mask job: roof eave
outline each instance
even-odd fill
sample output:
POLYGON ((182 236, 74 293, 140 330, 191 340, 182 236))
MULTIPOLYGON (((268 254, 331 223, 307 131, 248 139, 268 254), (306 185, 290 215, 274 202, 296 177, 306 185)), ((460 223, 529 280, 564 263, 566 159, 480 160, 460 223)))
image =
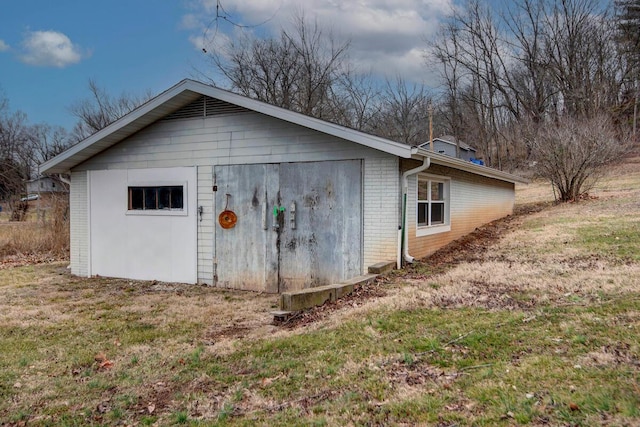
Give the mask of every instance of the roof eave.
POLYGON ((410 159, 412 152, 410 146, 383 138, 375 136, 278 107, 199 82, 185 79, 106 127, 76 144, 57 156, 41 164, 40 171, 48 174, 68 172, 74 167, 181 107, 203 95, 208 96, 240 106, 256 112, 302 126, 394 155, 410 159))
POLYGON ((197 98, 200 94, 188 90, 189 80, 183 80, 104 128, 69 148, 57 156, 45 162, 40 165, 40 172, 50 174, 68 172, 72 168, 147 126, 173 110, 197 98), (167 105, 171 100, 175 102, 167 105))
POLYGON ((479 175, 512 183, 516 184, 517 183, 528 184, 530 180, 509 173, 485 166, 479 165, 460 159, 420 148, 417 152, 417 155, 421 157, 430 157, 432 162, 441 165, 465 171, 479 175))

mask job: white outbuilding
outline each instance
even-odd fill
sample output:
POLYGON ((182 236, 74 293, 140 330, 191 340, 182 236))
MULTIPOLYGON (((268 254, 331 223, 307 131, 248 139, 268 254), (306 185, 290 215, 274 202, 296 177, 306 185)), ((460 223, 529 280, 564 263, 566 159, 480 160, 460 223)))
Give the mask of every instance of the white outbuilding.
POLYGON ((103 276, 205 284, 221 287, 278 293, 335 283, 363 274, 374 263, 425 256, 483 224, 513 213, 515 183, 524 181, 517 176, 418 147, 409 146, 287 110, 191 80, 184 80, 105 128, 43 164, 40 171, 51 174, 69 173, 71 177, 70 200, 71 224, 71 272, 81 276, 103 276))

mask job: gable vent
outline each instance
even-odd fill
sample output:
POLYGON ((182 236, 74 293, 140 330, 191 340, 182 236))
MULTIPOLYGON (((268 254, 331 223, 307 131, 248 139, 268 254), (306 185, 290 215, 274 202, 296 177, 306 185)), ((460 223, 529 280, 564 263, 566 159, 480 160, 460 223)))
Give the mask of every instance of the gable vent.
POLYGON ((169 120, 193 118, 200 118, 214 116, 224 114, 233 114, 250 112, 250 110, 240 106, 206 96, 202 96, 195 101, 164 117, 163 120, 169 120))

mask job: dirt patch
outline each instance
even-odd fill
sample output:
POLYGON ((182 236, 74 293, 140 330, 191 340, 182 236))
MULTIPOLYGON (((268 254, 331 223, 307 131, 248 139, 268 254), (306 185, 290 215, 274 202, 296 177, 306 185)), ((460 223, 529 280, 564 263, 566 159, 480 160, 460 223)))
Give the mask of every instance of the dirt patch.
POLYGON ((0 258, 0 270, 3 270, 27 265, 48 264, 68 260, 68 259, 52 256, 48 254, 21 254, 19 255, 10 255, 0 258))
POLYGON ((139 396, 136 402, 129 409, 133 409, 138 415, 152 415, 164 412, 172 406, 174 397, 176 392, 175 388, 170 386, 171 382, 158 381, 143 388, 147 391, 143 395, 139 396))
POLYGON ((640 368, 640 356, 634 353, 629 343, 620 342, 615 344, 602 346, 601 350, 596 352, 591 352, 583 357, 581 364, 587 366, 594 366, 609 367, 623 365, 636 368, 640 368))
POLYGON ((419 272, 426 266, 439 272, 448 269, 457 264, 464 262, 473 262, 484 259, 488 248, 497 242, 507 233, 515 229, 521 224, 524 217, 537 213, 549 208, 553 204, 546 202, 540 202, 515 207, 514 214, 489 223, 477 228, 472 232, 450 243, 433 254, 406 268, 406 277, 413 278, 421 276, 419 272))
POLYGON ((210 330, 205 336, 205 340, 209 340, 211 342, 215 342, 224 339, 237 338, 245 336, 248 332, 252 330, 252 326, 242 325, 237 325, 233 324, 235 325, 224 326, 210 330))

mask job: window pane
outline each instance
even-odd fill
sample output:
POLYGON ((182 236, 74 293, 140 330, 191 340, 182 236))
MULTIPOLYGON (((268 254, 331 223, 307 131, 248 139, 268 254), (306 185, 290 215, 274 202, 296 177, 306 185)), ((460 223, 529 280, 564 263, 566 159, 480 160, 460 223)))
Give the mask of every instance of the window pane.
POLYGON ((144 208, 143 200, 144 200, 143 192, 143 188, 137 187, 130 187, 130 209, 135 210, 140 210, 144 208))
POLYGON ((431 200, 434 201, 440 201, 444 200, 444 184, 440 182, 431 182, 431 200))
POLYGON ((431 225, 445 224, 444 223, 444 203, 432 203, 431 206, 431 225))
POLYGON ((158 190, 158 209, 170 209, 171 207, 171 187, 159 187, 158 190))
POLYGON ((128 187, 129 207, 130 210, 156 210, 183 209, 184 198, 183 193, 183 186, 160 186, 156 187, 128 187))
POLYGON ((428 225, 427 222, 427 215, 428 203, 418 203, 418 225, 421 226, 428 225))
POLYGON ((144 193, 145 197, 144 202, 144 209, 148 210, 149 209, 157 209, 157 202, 156 204, 157 196, 157 189, 152 187, 148 188, 144 188, 144 193))
POLYGON ((183 209, 183 188, 182 186, 178 186, 176 187, 171 187, 171 208, 174 209, 183 209))
POLYGON ((427 188, 428 184, 428 180, 418 179, 418 200, 427 200, 428 189, 427 188))

